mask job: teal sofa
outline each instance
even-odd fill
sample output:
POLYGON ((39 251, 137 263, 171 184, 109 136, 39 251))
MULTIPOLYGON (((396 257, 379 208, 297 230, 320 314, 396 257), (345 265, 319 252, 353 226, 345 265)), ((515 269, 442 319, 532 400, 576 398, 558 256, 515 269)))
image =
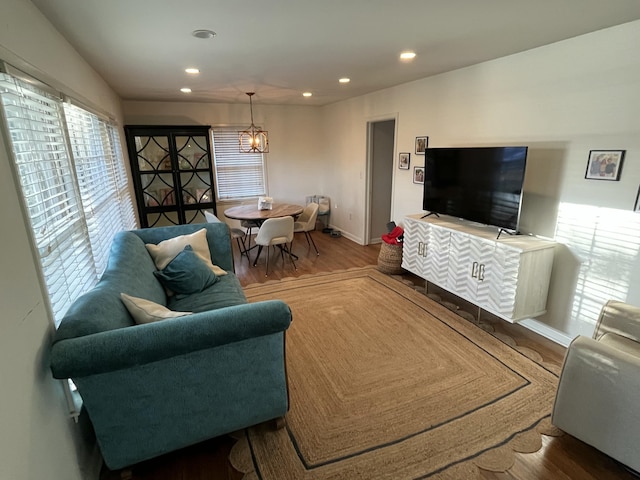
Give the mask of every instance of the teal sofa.
POLYGON ((117 469, 208 439, 266 421, 283 417, 289 407, 285 360, 285 333, 291 322, 291 311, 283 301, 248 303, 237 278, 233 273, 233 260, 229 232, 226 223, 174 226, 121 232, 114 238, 107 268, 97 286, 76 301, 63 319, 55 334, 51 352, 51 370, 55 378, 73 380, 83 401, 83 407, 91 420, 106 466, 117 469), (154 276, 155 264, 144 246, 206 228, 206 236, 213 263, 230 272, 204 291, 192 295, 167 297, 164 288, 154 276), (121 292, 162 304, 173 310, 194 312, 190 315, 139 325, 135 324, 120 298, 121 292))

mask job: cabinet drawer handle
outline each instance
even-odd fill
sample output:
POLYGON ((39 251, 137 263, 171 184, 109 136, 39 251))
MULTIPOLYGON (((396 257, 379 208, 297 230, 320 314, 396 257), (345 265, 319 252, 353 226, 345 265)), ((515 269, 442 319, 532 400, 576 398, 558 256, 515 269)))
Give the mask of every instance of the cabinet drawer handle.
POLYGON ((474 262, 473 261, 471 274, 472 278, 477 278, 478 274, 478 262, 474 262))
POLYGON ((478 277, 479 281, 483 281, 484 279, 485 266, 484 264, 480 264, 479 266, 478 277))

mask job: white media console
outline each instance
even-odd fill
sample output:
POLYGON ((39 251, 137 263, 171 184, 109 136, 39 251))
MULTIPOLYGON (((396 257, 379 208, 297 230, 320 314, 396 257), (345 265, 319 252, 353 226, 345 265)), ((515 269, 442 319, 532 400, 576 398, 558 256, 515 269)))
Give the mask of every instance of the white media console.
POLYGON ((405 216, 404 223, 403 268, 499 317, 511 322, 538 316, 545 312, 554 254, 555 242, 524 235, 501 235, 498 240, 498 228, 480 225, 446 216, 421 218, 423 214, 405 216))

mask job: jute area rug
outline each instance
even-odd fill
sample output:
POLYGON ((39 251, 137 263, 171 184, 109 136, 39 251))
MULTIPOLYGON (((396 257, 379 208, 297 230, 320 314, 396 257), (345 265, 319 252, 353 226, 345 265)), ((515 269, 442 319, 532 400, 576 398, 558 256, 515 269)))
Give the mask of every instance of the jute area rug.
POLYGON ((244 289, 250 302, 279 298, 290 304, 294 318, 286 337, 286 356, 290 393, 290 410, 286 416, 287 426, 279 430, 263 425, 247 429, 232 450, 230 459, 235 468, 245 473, 244 480, 415 479, 481 479, 478 467, 495 471, 506 471, 514 462, 514 452, 536 452, 541 446, 540 434, 558 434, 549 421, 558 377, 526 356, 397 279, 378 272, 375 268, 363 268, 253 285, 244 289))

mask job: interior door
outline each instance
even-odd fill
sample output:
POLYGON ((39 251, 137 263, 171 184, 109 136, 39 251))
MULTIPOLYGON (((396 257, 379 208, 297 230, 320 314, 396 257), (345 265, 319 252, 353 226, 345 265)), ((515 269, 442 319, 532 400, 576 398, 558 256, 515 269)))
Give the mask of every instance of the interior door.
POLYGON ((370 149, 369 153, 370 173, 370 189, 368 243, 381 243, 381 236, 387 232, 387 225, 391 219, 392 188, 395 138, 395 119, 370 122, 370 149))

